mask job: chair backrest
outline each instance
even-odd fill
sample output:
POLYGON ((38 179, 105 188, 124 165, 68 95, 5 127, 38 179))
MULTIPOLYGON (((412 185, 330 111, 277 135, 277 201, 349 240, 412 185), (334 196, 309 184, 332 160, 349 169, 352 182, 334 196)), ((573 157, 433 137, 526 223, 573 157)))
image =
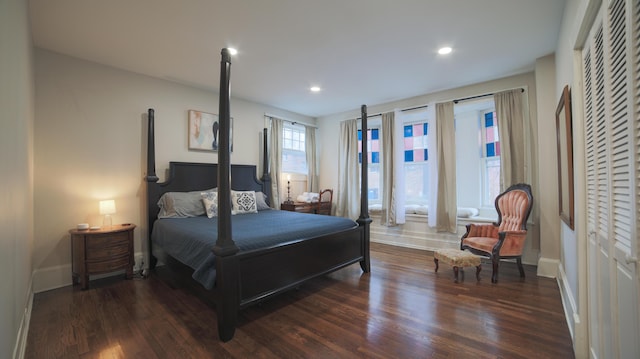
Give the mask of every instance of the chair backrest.
POLYGON ((496 198, 495 202, 495 206, 499 216, 497 223, 500 231, 526 230, 526 223, 532 209, 533 203, 533 199, 530 185, 521 183, 511 186, 496 198))
POLYGON ((317 205, 316 213, 319 214, 331 215, 332 204, 333 190, 331 189, 325 189, 319 192, 319 199, 317 205))

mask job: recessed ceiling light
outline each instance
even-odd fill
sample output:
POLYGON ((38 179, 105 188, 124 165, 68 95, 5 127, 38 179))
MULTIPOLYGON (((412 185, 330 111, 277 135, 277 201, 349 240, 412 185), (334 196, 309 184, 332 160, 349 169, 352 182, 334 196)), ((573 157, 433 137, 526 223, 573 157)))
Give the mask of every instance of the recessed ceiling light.
POLYGON ((450 47, 443 47, 438 50, 438 52, 439 54, 444 55, 448 54, 452 52, 452 48, 450 47))
POLYGON ((230 55, 235 55, 237 54, 237 50, 234 48, 228 47, 230 48, 227 48, 229 52, 230 55))
POLYGON ((315 92, 320 92, 321 90, 322 89, 318 86, 312 86, 311 88, 310 86, 310 91, 315 92))

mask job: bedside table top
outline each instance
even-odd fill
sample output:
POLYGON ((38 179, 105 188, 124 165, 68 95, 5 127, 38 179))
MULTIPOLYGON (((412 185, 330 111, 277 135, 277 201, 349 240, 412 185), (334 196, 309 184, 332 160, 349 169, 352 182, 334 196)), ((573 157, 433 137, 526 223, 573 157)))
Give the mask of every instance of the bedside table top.
POLYGON ((135 224, 127 223, 125 224, 118 224, 107 227, 102 227, 99 229, 82 229, 73 228, 69 230, 69 233, 74 234, 99 234, 119 232, 133 230, 136 226, 135 224))

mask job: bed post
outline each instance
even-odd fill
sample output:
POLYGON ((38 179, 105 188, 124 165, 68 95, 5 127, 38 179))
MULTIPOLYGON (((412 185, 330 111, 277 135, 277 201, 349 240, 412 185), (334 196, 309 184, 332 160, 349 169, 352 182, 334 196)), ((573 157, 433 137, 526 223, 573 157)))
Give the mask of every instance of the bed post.
MULTIPOLYGON (((370 230, 369 226, 372 221, 369 216, 368 211, 368 157, 366 154, 362 156, 361 165, 361 208, 360 215, 357 221, 360 226, 363 227, 362 238, 364 258, 360 261, 360 265, 363 271, 366 273, 370 272, 370 230)), ((363 149, 366 148, 368 134, 367 133, 367 106, 362 104, 361 109, 361 119, 362 117, 361 128, 363 149)), ((363 154, 365 153, 364 149, 363 154)))
POLYGON ((231 171, 230 158, 230 72, 231 62, 229 50, 225 48, 221 52, 222 57, 221 61, 219 107, 219 142, 217 183, 218 187, 218 239, 212 250, 216 256, 216 287, 220 293, 216 297, 216 308, 219 336, 222 341, 226 342, 232 339, 234 335, 240 299, 239 286, 239 271, 238 262, 235 254, 239 251, 232 238, 231 225, 231 209, 232 211, 230 180, 231 171))
MULTIPOLYGON (((269 167, 268 156, 268 137, 267 128, 263 128, 263 173, 261 179, 262 184, 263 182, 263 189, 268 201, 270 201, 271 195, 271 179, 268 171, 269 167)), ((276 208, 275 205, 271 207, 276 208)))
MULTIPOLYGON (((150 108, 149 107, 147 117, 148 125, 148 129, 147 133, 148 137, 147 144, 147 174, 145 178, 147 183, 156 183, 159 179, 155 172, 155 155, 154 132, 154 109, 150 108)), ((155 220, 155 215, 151 213, 148 204, 147 207, 148 215, 147 230, 147 247, 149 268, 153 269, 157 263, 157 259, 153 256, 151 238, 152 227, 155 220)), ((150 192, 151 190, 149 185, 147 185, 147 202, 150 197, 150 192)))

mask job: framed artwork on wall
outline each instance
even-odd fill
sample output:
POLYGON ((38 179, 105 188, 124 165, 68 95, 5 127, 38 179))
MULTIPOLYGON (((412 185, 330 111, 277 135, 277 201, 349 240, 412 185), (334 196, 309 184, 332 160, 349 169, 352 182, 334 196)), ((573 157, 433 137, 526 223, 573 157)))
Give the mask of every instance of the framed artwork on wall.
POLYGON ((556 114, 557 145, 558 159, 559 208, 559 213, 562 220, 573 230, 574 228, 574 186, 572 128, 571 101, 571 96, 569 87, 565 85, 557 107, 556 114))
MULTIPOLYGON (((218 115, 195 110, 188 110, 188 149, 198 151, 210 151, 217 152, 219 144, 219 126, 218 115)), ((230 143, 231 151, 233 151, 233 118, 231 118, 230 129, 230 143)))

